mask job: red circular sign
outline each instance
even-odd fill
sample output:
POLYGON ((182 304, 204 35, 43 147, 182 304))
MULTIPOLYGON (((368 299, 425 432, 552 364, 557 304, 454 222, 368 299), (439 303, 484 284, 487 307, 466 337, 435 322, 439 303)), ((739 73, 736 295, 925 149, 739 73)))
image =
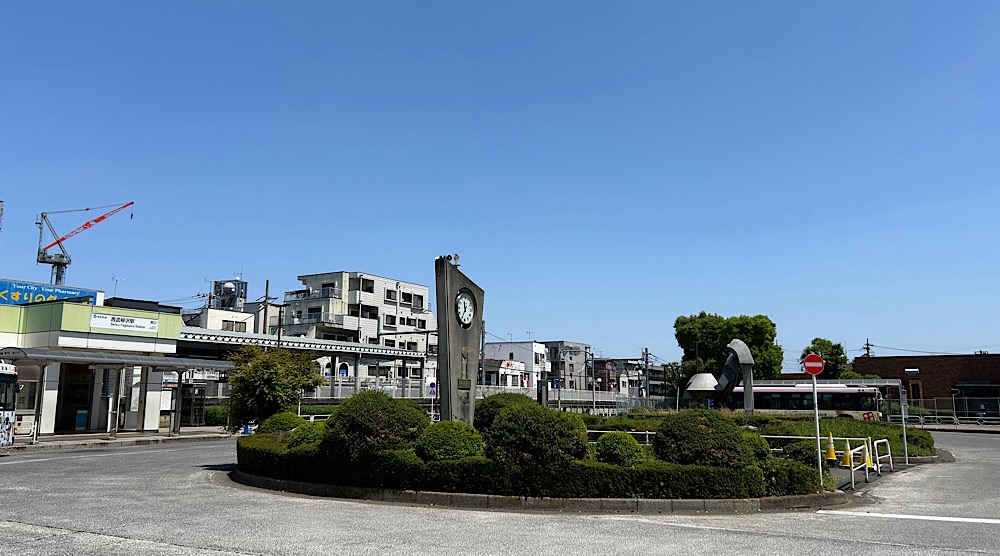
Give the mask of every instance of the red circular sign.
POLYGON ((821 356, 814 354, 808 354, 803 361, 803 367, 806 372, 812 375, 818 375, 824 370, 825 363, 821 356))

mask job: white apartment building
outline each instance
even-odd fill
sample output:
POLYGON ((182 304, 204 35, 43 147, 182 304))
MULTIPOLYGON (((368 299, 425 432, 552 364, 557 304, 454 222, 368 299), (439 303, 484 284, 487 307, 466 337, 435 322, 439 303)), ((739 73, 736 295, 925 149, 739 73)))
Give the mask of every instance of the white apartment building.
MULTIPOLYGON (((426 286, 359 272, 341 271, 298 276, 305 289, 286 292, 284 298, 285 307, 271 307, 271 315, 280 314, 283 335, 372 344, 418 352, 436 352, 436 319, 429 307, 429 290, 426 286)), ((276 316, 271 322, 270 333, 276 333, 278 321, 276 316)))
POLYGON ((546 346, 539 342, 529 341, 525 342, 488 342, 484 344, 484 360, 514 361, 524 364, 524 370, 517 383, 508 385, 529 388, 537 388, 538 383, 548 378, 551 367, 546 354, 546 346))

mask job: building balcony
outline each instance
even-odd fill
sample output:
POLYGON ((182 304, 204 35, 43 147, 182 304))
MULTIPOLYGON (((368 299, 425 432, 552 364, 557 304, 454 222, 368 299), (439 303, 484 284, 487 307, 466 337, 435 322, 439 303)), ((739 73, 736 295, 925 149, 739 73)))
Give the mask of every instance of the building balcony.
POLYGON ((347 302, 350 304, 355 304, 376 305, 376 297, 374 292, 354 290, 349 290, 347 302))
POLYGON ((331 298, 338 299, 342 299, 342 289, 338 288, 323 288, 319 290, 300 290, 285 292, 284 301, 289 302, 313 299, 326 299, 331 298))

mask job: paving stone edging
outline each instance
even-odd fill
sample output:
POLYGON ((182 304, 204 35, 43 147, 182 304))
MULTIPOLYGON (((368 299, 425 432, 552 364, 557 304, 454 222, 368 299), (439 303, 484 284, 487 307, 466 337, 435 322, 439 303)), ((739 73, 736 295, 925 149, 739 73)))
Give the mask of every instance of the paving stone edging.
POLYGON ((413 505, 423 505, 452 508, 505 511, 667 514, 677 513, 716 514, 739 514, 800 509, 816 509, 846 504, 849 500, 848 494, 842 491, 803 495, 745 499, 642 499, 620 498, 541 498, 369 488, 290 481, 248 474, 235 469, 229 475, 235 482, 254 487, 307 495, 413 505))

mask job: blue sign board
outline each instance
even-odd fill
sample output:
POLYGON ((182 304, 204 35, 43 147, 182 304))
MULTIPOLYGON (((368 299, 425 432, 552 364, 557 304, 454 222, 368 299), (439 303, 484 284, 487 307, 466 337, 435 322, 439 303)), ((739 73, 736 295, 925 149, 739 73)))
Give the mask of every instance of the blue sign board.
POLYGON ((58 286, 19 281, 15 281, 0 279, 0 305, 12 305, 79 297, 90 296, 92 305, 96 302, 97 291, 64 286, 58 286))

